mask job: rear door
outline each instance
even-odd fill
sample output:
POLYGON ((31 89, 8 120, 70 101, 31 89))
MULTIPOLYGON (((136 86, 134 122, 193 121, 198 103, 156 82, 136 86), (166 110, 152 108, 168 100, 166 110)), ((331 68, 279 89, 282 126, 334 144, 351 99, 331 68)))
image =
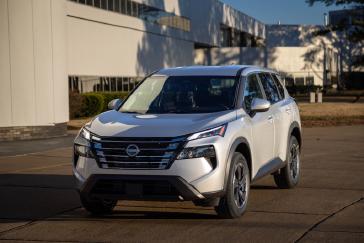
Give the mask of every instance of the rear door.
POLYGON ((286 158, 286 150, 288 142, 288 136, 289 128, 292 122, 292 113, 291 106, 292 100, 287 96, 282 83, 278 75, 273 73, 270 73, 277 87, 280 97, 280 101, 277 103, 278 107, 278 112, 277 116, 280 118, 275 127, 276 133, 275 131, 276 136, 275 140, 276 144, 276 149, 275 154, 283 160, 287 159, 286 158))
POLYGON ((274 129, 273 118, 272 114, 270 110, 263 112, 253 113, 251 110, 251 105, 254 98, 259 98, 264 99, 266 98, 259 82, 258 76, 254 73, 247 76, 244 88, 244 106, 246 111, 249 115, 251 121, 252 141, 252 150, 254 158, 254 164, 257 165, 254 171, 257 171, 273 157, 274 133, 274 129))

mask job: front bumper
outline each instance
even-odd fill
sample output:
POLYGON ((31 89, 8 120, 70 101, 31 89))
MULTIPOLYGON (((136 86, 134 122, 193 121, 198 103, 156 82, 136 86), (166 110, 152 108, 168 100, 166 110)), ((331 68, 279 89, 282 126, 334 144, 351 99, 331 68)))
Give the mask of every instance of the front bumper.
POLYGON ((85 182, 79 184, 79 191, 82 196, 92 199, 97 198, 121 200, 165 200, 170 201, 191 200, 201 199, 205 198, 199 192, 180 177, 176 176, 158 176, 132 175, 116 175, 94 174, 88 178, 85 182))
POLYGON ((208 162, 202 158, 186 160, 175 161, 169 170, 131 170, 105 169, 99 168, 95 160, 90 158, 79 157, 78 162, 73 171, 76 181, 77 188, 82 195, 86 197, 94 197, 130 200, 166 200, 170 201, 181 200, 191 200, 217 197, 222 194, 223 187, 221 182, 219 183, 220 177, 219 170, 212 170, 208 162))

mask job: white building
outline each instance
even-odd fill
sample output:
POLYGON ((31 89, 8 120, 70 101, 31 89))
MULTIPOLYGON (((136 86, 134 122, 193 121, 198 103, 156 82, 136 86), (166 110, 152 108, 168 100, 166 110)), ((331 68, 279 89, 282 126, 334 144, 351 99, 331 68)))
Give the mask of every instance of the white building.
POLYGON ((129 91, 144 76, 158 69, 171 66, 245 64, 264 66, 275 69, 283 74, 287 85, 331 85, 337 83, 342 64, 344 60, 333 40, 342 40, 337 36, 333 38, 312 38, 312 32, 321 26, 283 25, 265 25, 259 21, 217 0, 0 0, 0 140, 7 140, 58 136, 66 133, 66 124, 69 119, 68 93, 75 90, 79 92, 102 91, 129 91))
POLYGON ((265 47, 245 47, 211 48, 203 50, 195 50, 195 64, 209 65, 243 64, 265 66, 276 70, 281 73, 287 85, 306 86, 318 85, 317 86, 331 85, 337 82, 338 72, 338 51, 332 44, 331 39, 326 37, 319 37, 313 38, 313 33, 320 28, 320 26, 296 25, 266 25, 265 47))
POLYGON ((331 36, 317 36, 315 33, 323 26, 307 25, 267 25, 267 29, 266 33, 267 37, 267 49, 269 53, 269 59, 268 66, 282 73, 285 78, 286 85, 295 85, 300 86, 305 85, 330 86, 337 83, 339 74, 339 58, 338 51, 333 45, 331 36))
POLYGON ((82 92, 103 90, 120 91, 131 89, 139 78, 161 67, 191 65, 195 62, 195 49, 217 47, 248 46, 261 46, 264 42, 266 25, 216 0, 73 0, 0 0, 0 80, 1 84, 0 95, 0 140, 6 140, 47 137, 60 135, 66 133, 66 123, 69 119, 68 102, 69 89, 77 89, 82 92))

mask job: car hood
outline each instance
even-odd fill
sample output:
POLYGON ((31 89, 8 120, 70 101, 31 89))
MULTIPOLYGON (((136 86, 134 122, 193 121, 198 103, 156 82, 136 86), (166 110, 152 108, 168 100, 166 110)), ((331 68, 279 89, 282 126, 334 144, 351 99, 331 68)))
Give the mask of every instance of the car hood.
POLYGON ((102 136, 129 137, 173 137, 185 135, 201 131, 215 127, 236 119, 236 111, 225 111, 213 113, 193 114, 138 114, 124 113, 113 110, 102 113, 91 121, 85 126, 89 131, 97 135, 102 136))

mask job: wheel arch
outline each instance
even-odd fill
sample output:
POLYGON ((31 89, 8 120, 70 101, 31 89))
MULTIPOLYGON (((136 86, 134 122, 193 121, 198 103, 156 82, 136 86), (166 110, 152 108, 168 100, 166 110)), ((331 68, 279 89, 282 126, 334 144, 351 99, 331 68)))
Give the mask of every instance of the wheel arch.
POLYGON ((224 190, 225 192, 227 183, 229 175, 229 174, 232 158, 235 152, 239 152, 243 154, 247 161, 250 173, 250 180, 252 176, 252 173, 253 165, 252 160, 251 151, 249 143, 244 137, 238 137, 232 144, 230 148, 228 157, 225 170, 224 186, 224 190))

